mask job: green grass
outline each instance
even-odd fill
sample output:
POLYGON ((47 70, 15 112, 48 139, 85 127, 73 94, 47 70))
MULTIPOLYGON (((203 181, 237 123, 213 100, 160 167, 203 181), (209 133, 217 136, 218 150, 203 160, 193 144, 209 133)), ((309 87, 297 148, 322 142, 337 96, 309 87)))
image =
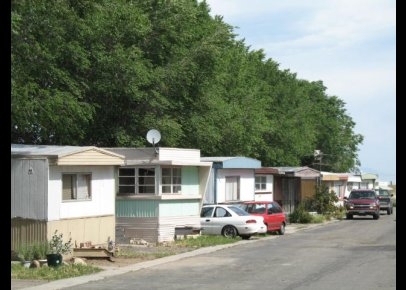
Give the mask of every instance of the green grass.
MULTIPOLYGON (((74 277, 96 273, 102 271, 100 268, 89 265, 78 265, 70 264, 57 267, 26 268, 20 263, 12 263, 11 268, 11 279, 18 279, 46 280, 49 281, 74 277)), ((150 253, 146 252, 132 251, 128 249, 124 248, 116 255, 119 257, 124 257, 141 258, 147 260, 155 259, 173 255, 180 252, 172 249, 175 248, 185 248, 185 251, 189 251, 198 248, 233 243, 241 241, 240 236, 233 239, 220 236, 212 236, 202 235, 195 238, 187 238, 175 241, 168 247, 161 247, 156 251, 150 253)), ((265 236, 267 235, 259 235, 259 237, 265 236)))
POLYGON ((43 280, 49 281, 81 276, 96 273, 102 271, 102 269, 93 266, 87 265, 75 265, 71 264, 67 265, 63 265, 56 267, 25 268, 21 263, 11 264, 11 279, 20 279, 43 280))

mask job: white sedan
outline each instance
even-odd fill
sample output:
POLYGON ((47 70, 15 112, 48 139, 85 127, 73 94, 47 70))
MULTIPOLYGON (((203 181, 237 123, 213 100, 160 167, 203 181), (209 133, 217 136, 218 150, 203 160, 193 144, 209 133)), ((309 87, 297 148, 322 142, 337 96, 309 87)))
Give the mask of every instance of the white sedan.
POLYGON ((261 233, 266 233, 267 229, 262 216, 255 216, 251 215, 244 210, 234 205, 215 204, 213 205, 204 205, 201 210, 200 218, 201 226, 201 234, 212 235, 221 235, 232 238, 239 236, 243 239, 248 239, 253 235, 261 233))

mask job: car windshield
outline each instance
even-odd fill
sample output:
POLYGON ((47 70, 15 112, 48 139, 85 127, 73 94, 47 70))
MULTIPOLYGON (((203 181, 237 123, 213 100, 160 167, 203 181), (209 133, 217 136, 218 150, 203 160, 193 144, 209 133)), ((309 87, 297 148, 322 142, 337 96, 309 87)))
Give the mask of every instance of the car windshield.
POLYGON ((390 195, 388 191, 384 190, 380 190, 376 192, 381 196, 384 196, 389 197, 390 195))
POLYGON ((349 197, 351 199, 374 199, 375 197, 375 193, 371 191, 361 191, 357 192, 352 192, 349 197))

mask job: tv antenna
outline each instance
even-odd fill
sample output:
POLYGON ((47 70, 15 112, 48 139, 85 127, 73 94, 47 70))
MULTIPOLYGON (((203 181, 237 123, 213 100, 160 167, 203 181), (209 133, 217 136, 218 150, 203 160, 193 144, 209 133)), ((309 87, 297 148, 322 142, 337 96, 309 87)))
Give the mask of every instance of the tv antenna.
POLYGON ((156 148, 155 149, 155 144, 156 144, 160 141, 161 137, 161 135, 159 131, 155 129, 152 129, 148 131, 146 137, 148 142, 153 145, 156 155, 158 152, 156 148))

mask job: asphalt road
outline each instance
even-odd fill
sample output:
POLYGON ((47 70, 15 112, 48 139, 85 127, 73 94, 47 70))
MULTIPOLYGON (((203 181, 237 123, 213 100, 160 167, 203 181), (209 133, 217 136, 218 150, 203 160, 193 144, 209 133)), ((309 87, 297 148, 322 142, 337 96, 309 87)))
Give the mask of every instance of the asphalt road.
POLYGON ((331 290, 351 289, 364 290, 396 290, 396 212, 392 215, 382 214, 379 220, 374 220, 370 217, 356 217, 352 220, 344 220, 319 227, 309 228, 291 235, 278 236, 254 241, 245 241, 237 246, 227 248, 150 267, 103 279, 64 289, 151 289, 177 290, 182 289, 229 289, 238 290, 242 289, 331 290))
POLYGON ((39 289, 43 290, 66 289, 149 289, 159 289, 172 290, 200 288, 215 290, 220 289, 238 289, 309 290, 336 290, 340 289, 375 290, 388 290, 396 289, 396 208, 393 215, 386 215, 383 211, 379 220, 374 220, 370 217, 356 217, 352 220, 345 220, 319 225, 288 225, 285 235, 242 241, 235 244, 204 248, 195 251, 141 263, 118 269, 114 269, 91 275, 54 281, 48 283, 33 281, 12 281, 12 289, 39 289))

